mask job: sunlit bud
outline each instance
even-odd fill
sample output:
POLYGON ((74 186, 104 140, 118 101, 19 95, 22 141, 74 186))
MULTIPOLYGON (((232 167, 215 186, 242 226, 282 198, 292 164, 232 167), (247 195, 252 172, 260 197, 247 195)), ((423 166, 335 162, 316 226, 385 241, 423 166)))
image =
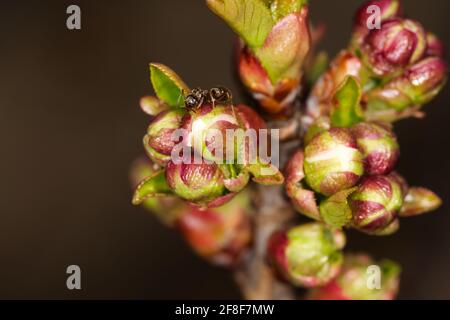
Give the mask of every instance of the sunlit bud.
POLYGON ((249 213, 249 195, 244 192, 237 196, 227 204, 218 208, 202 209, 194 205, 190 205, 188 210, 177 220, 177 226, 185 238, 188 243, 196 253, 215 264, 223 266, 232 266, 236 263, 239 256, 251 241, 251 227, 249 213))
POLYGON ((355 192, 350 195, 349 200, 349 204, 352 211, 352 226, 359 230, 369 234, 386 233, 384 229, 394 221, 403 203, 403 196, 401 187, 399 183, 393 179, 387 176, 371 176, 363 179, 355 192))
POLYGON ((305 150, 305 159, 304 168, 306 177, 306 181, 311 188, 317 192, 329 196, 339 191, 353 187, 358 181, 363 174, 363 161, 361 152, 357 148, 356 142, 348 129, 333 128, 328 131, 322 133, 315 137, 307 146, 305 150))
POLYGON ((422 26, 417 22, 405 19, 393 19, 383 23, 381 29, 373 29, 367 36, 361 46, 364 61, 374 74, 381 77, 389 75, 397 74, 411 64, 416 62, 423 57, 427 47, 426 34, 422 26))
POLYGON ((153 119, 148 128, 146 136, 144 138, 144 147, 149 157, 155 162, 161 165, 165 165, 170 160, 172 149, 179 142, 175 140, 173 135, 174 131, 180 128, 181 121, 185 113, 184 109, 172 109, 161 113, 153 119))
POLYGON ((309 287, 315 287, 324 285, 338 275, 343 261, 342 249, 345 244, 345 235, 340 230, 333 230, 320 223, 310 223, 293 228, 287 231, 278 232, 273 234, 269 240, 268 251, 270 259, 279 272, 283 276, 293 284, 298 286, 309 287))
POLYGON ((390 173, 393 169, 399 157, 399 146, 396 137, 392 131, 386 127, 375 123, 360 123, 352 127, 352 133, 356 140, 358 148, 362 153, 364 158, 364 165, 365 173, 369 175, 382 175, 390 173))
POLYGON ((427 189, 418 187, 411 187, 406 195, 404 199, 404 203, 402 207, 400 212, 400 216, 404 217, 408 217, 415 216, 430 212, 435 210, 442 205, 442 200, 433 192, 427 189))
POLYGON ((342 269, 339 276, 323 287, 314 289, 309 295, 307 299, 314 300, 394 300, 398 292, 401 268, 397 263, 389 260, 384 260, 377 262, 373 261, 368 255, 358 254, 360 255, 346 255, 342 269))

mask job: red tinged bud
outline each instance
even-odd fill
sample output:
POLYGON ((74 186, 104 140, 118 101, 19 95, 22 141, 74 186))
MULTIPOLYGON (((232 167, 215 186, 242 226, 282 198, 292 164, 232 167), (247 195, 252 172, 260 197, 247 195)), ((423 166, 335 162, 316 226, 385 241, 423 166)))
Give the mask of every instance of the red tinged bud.
POLYGON ((365 173, 369 175, 382 175, 390 173, 393 169, 399 157, 399 147, 396 136, 394 134, 391 130, 381 125, 373 123, 360 123, 351 128, 352 133, 356 140, 359 149, 362 153, 364 158, 364 165, 365 173))
POLYGON ((174 131, 180 128, 182 119, 185 114, 185 110, 181 109, 172 109, 161 113, 152 120, 147 130, 147 134, 144 138, 144 147, 149 157, 155 162, 161 165, 165 165, 170 159, 172 150, 178 142, 173 138, 174 131))
POLYGON ((294 285, 311 288, 324 285, 338 275, 342 263, 343 257, 341 249, 345 246, 345 236, 340 230, 333 230, 320 223, 310 223, 286 230, 274 233, 269 240, 268 247, 269 258, 283 277, 294 285))
POLYGON ((392 300, 396 297, 399 287, 399 279, 401 270, 398 264, 389 260, 383 260, 376 263, 373 259, 366 255, 359 254, 359 255, 345 255, 343 268, 338 277, 323 287, 315 289, 309 294, 308 299, 313 300, 392 300), (370 282, 370 268, 375 268, 381 272, 379 278, 380 282, 378 287, 370 282))
POLYGON ((304 170, 307 184, 315 191, 324 195, 329 196, 346 189, 353 187, 358 181, 363 174, 363 158, 361 152, 357 149, 357 145, 355 140, 348 129, 333 128, 318 135, 306 146, 305 151, 304 170))
POLYGON ((363 60, 376 76, 382 77, 401 73, 403 69, 418 61, 424 56, 427 46, 426 34, 421 24, 413 20, 401 19, 393 19, 383 23, 380 29, 375 29, 370 32, 364 40, 362 47, 363 60))
POLYGON ((375 11, 373 10, 373 6, 377 6, 380 11, 380 21, 381 23, 389 19, 401 16, 402 12, 401 4, 399 0, 370 0, 365 3, 358 9, 356 14, 354 20, 355 31, 364 34, 369 32, 368 23, 375 22, 371 20, 374 15, 375 11))
MULTIPOLYGON (((395 220, 403 204, 403 194, 401 185, 394 179, 387 176, 371 176, 363 179, 355 192, 350 195, 349 200, 349 205, 352 211, 352 226, 359 230, 369 234, 378 235, 376 234, 387 235, 385 229, 391 225, 395 220)), ((397 231, 393 224, 388 230, 397 231)))
POLYGON ((231 196, 225 187, 224 182, 224 177, 219 167, 213 163, 209 164, 203 161, 201 164, 183 164, 185 163, 176 164, 170 161, 166 168, 166 180, 173 193, 185 200, 204 206, 217 206, 223 204, 221 200, 227 201, 231 200, 231 196))

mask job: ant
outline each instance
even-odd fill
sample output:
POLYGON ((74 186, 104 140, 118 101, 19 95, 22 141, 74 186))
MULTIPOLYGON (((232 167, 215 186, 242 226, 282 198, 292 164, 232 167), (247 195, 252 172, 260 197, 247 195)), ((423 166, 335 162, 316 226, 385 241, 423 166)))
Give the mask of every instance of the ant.
POLYGON ((185 104, 186 108, 191 109, 197 109, 205 102, 210 103, 215 106, 216 102, 222 104, 228 104, 226 105, 232 104, 232 95, 230 90, 226 88, 221 86, 217 86, 208 90, 204 90, 200 88, 196 88, 192 90, 185 98, 185 104))

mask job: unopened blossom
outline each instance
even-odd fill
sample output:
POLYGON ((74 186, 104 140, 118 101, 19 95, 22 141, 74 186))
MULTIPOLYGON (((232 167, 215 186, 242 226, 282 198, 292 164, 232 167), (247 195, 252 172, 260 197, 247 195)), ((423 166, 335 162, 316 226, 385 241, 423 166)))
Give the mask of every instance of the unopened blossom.
POLYGON ((342 249, 345 244, 345 236, 340 230, 333 230, 320 223, 311 223, 288 229, 290 230, 277 232, 272 235, 269 241, 268 250, 270 259, 282 276, 296 286, 313 287, 321 286, 327 283, 337 276, 340 270, 343 260, 342 249))

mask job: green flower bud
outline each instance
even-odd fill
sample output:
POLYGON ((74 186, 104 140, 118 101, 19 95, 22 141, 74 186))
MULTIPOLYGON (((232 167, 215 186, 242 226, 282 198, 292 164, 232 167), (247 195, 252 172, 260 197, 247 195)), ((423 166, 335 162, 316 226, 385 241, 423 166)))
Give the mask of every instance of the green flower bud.
POLYGON ((401 217, 408 217, 415 216, 430 212, 435 210, 442 205, 442 200, 433 192, 427 189, 418 187, 411 187, 406 195, 404 199, 404 203, 401 209, 400 214, 401 217))
POLYGON ((309 143, 305 150, 305 158, 304 169, 306 177, 306 181, 311 188, 317 192, 328 196, 349 188, 353 187, 358 181, 363 174, 363 167, 362 154, 356 147, 356 143, 349 130, 337 128, 333 128, 318 135, 309 143))
POLYGON ((221 205, 232 198, 233 194, 230 195, 224 184, 224 175, 218 166, 214 163, 210 164, 203 162, 200 164, 183 164, 185 163, 176 164, 170 160, 166 168, 166 180, 173 193, 185 200, 204 206, 209 206, 211 207, 221 205))
POLYGON ((364 158, 364 169, 366 174, 371 175, 382 175, 390 173, 393 169, 399 157, 399 146, 396 137, 392 131, 381 125, 373 123, 360 123, 352 127, 352 133, 356 140, 359 149, 362 153, 364 158))
POLYGON ((269 241, 268 252, 271 260, 279 272, 288 280, 295 285, 306 287, 315 287, 324 285, 336 277, 340 270, 343 260, 343 255, 341 251, 345 244, 345 235, 339 230, 333 230, 320 223, 311 223, 290 229, 286 232, 278 232, 272 235, 269 241))
MULTIPOLYGON (((394 179, 388 176, 371 176, 363 179, 355 192, 350 195, 349 200, 349 205, 352 211, 352 226, 363 232, 376 235, 381 233, 381 235, 388 233, 385 229, 393 222, 394 222, 403 203, 403 199, 402 186, 394 179)), ((395 229, 393 225, 388 231, 395 229)))
POLYGON ((345 255, 343 268, 338 277, 323 287, 315 289, 307 296, 311 300, 392 300, 396 297, 399 287, 399 281, 401 269, 399 265, 392 261, 388 260, 383 260, 379 262, 373 261, 369 256, 360 254, 360 255, 345 255), (376 268, 381 271, 380 278, 380 286, 372 285, 369 277, 371 276, 370 268, 376 268))
POLYGON ((366 118, 370 120, 379 120, 394 121, 400 118, 410 115, 414 115, 414 108, 420 107, 433 99, 440 92, 446 81, 447 75, 447 65, 444 60, 438 57, 429 57, 408 68, 402 76, 394 79, 381 87, 368 92, 366 98, 367 103, 366 118))
POLYGON ((185 110, 181 109, 170 109, 172 110, 165 111, 161 113, 153 119, 148 128, 147 133, 144 138, 144 147, 149 157, 155 162, 164 166, 171 158, 171 154, 172 150, 178 142, 173 135, 174 131, 180 128, 182 119, 185 114, 185 110))

